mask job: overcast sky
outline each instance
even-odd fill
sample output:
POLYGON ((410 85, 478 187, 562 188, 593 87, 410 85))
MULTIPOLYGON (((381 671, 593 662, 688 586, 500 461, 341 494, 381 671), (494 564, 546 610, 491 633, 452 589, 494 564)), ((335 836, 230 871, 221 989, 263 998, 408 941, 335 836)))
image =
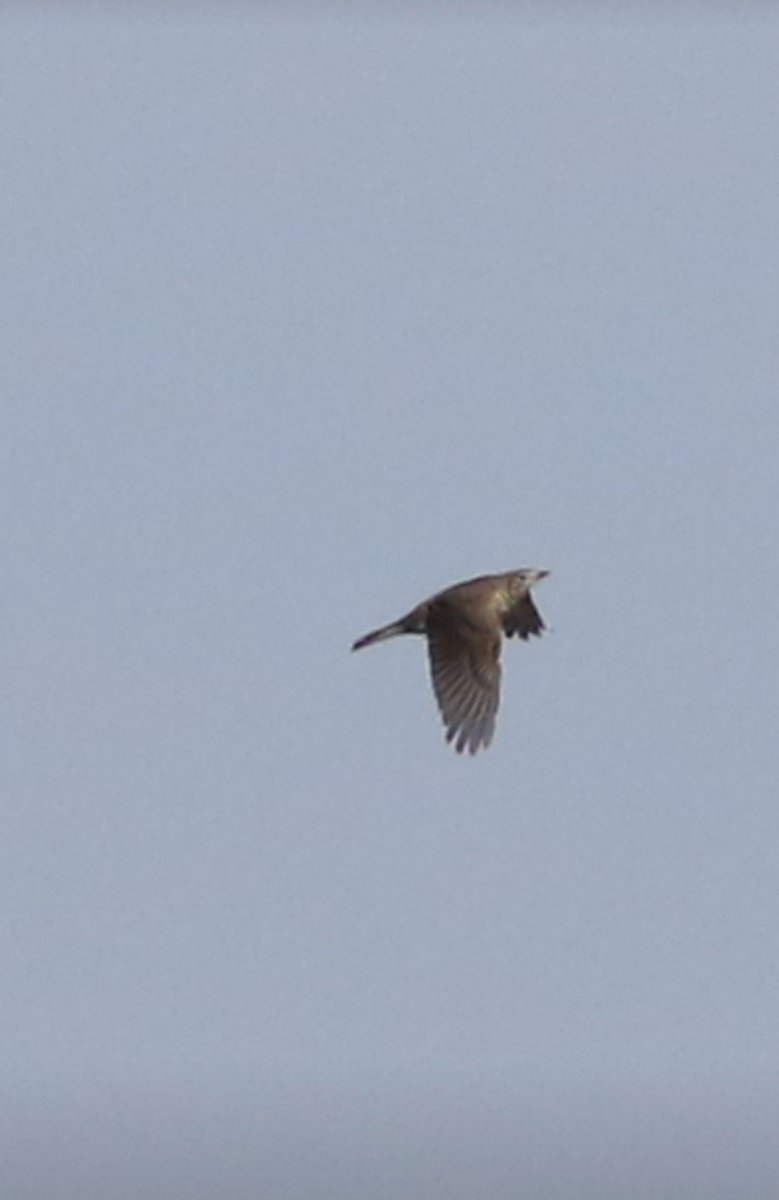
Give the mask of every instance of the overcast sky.
POLYGON ((4 1186, 12 1200, 214 1200, 536 1200, 774 1200, 779 1186, 779 908, 777 547, 779 412, 779 18, 764 5, 560 6, 348 7, 8 5, 2 19, 3 344, 1 845, 4 1186), (457 579, 527 565, 552 569, 536 599, 553 632, 531 645, 507 642, 499 731, 489 753, 462 759, 444 744, 420 638, 349 654, 353 639, 457 579))

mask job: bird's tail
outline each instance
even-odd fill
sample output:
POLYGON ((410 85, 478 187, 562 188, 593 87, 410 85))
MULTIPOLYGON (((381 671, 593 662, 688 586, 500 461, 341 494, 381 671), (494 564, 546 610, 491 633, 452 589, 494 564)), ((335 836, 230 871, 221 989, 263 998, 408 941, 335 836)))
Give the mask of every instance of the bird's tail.
POLYGON ((396 622, 380 628, 365 635, 353 643, 352 650, 355 651, 373 644, 393 637, 408 632, 405 620, 396 622))

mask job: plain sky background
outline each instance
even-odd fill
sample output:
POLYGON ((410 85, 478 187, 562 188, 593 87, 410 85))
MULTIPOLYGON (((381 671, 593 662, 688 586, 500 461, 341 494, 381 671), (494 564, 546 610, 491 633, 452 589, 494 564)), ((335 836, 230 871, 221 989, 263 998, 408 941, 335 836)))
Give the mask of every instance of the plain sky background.
POLYGON ((1 862, 3 1194, 11 1200, 213 1200, 656 1200, 773 1200, 779 1193, 779 865, 777 685, 779 354, 779 16, 763 5, 563 6, 363 6, 7 5, 2 14, 1 75, 3 281, 1 862), (444 745, 421 641, 409 638, 350 656, 351 640, 452 581, 527 564, 553 570, 536 597, 554 632, 530 645, 507 643, 499 733, 489 753, 463 760, 444 745))

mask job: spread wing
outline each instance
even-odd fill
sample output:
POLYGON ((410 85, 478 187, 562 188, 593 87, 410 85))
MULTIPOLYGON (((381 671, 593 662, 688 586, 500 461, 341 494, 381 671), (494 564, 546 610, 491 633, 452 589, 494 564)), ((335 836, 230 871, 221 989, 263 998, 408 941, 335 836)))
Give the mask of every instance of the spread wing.
POLYGON ((436 621, 434 613, 429 613, 427 629, 429 655, 433 687, 446 730, 446 741, 453 742, 459 754, 466 749, 473 755, 482 747, 486 748, 492 740, 500 697, 500 635, 477 629, 463 623, 436 621))
POLYGON ((531 634, 540 636, 546 626, 530 595, 528 594, 516 602, 503 618, 503 627, 507 637, 511 637, 515 633, 522 639, 527 640, 531 634))

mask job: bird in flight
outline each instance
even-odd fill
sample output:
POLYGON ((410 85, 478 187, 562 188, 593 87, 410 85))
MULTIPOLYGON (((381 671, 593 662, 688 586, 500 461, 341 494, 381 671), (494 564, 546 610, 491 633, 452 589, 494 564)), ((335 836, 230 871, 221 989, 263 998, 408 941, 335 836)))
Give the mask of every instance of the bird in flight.
POLYGON ((425 634, 427 641, 433 688, 446 730, 446 740, 460 753, 467 749, 472 755, 492 742, 500 697, 501 670, 500 659, 502 634, 528 639, 530 635, 540 636, 546 626, 533 601, 530 590, 550 573, 546 570, 525 568, 501 574, 483 576, 451 586, 424 601, 398 620, 361 637, 352 645, 352 651, 403 634, 425 634))

